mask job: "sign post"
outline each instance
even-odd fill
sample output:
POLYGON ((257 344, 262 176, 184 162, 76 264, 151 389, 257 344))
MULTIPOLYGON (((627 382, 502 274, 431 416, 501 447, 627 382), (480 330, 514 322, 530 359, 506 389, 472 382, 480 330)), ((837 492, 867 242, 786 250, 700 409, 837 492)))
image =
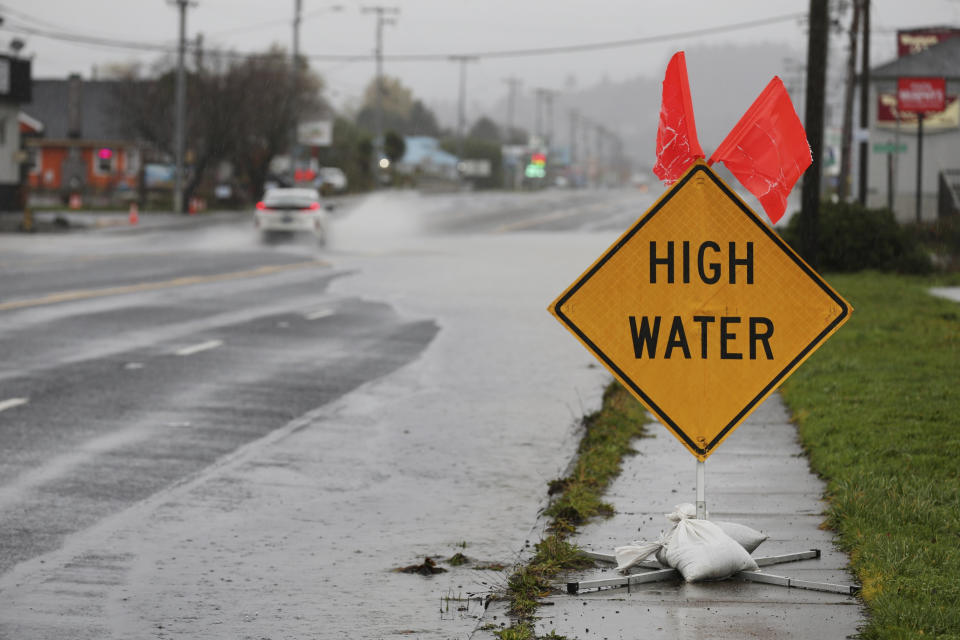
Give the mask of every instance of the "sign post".
MULTIPOLYGON (((740 423, 848 319, 852 308, 754 213, 703 161, 696 161, 676 183, 549 306, 549 311, 696 456, 696 518, 706 519, 705 460, 740 423)), ((566 584, 569 592, 674 579, 677 571, 659 568, 644 573, 566 584)), ((800 580, 759 572, 739 572, 733 577, 790 587, 854 595, 860 587, 800 580)), ((821 556, 818 550, 755 560, 761 566, 821 556)), ((615 563, 615 556, 591 553, 590 558, 615 563)))
POLYGON ((916 190, 916 222, 921 223, 922 203, 922 169, 923 147, 923 127, 924 117, 927 113, 944 111, 946 104, 946 87, 945 78, 941 77, 898 77, 897 106, 899 112, 909 111, 916 113, 918 121, 917 134, 917 167, 916 190))
POLYGON ((917 163, 915 205, 916 222, 919 224, 922 218, 922 172, 923 150, 923 132, 924 112, 917 112, 918 121, 917 134, 917 163))

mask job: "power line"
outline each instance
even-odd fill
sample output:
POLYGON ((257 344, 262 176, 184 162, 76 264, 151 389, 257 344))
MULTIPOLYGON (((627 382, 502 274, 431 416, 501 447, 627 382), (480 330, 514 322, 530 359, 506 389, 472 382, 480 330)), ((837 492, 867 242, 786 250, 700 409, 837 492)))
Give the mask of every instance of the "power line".
MULTIPOLYGON (((794 13, 779 16, 701 29, 629 39, 573 45, 524 49, 478 52, 460 55, 478 58, 500 58, 564 54, 586 51, 621 48, 661 42, 679 38, 708 35, 762 26, 804 18, 806 13, 794 13)), ((451 58, 450 54, 399 54, 391 57, 392 61, 405 61, 444 59, 451 58)))
POLYGON ((34 23, 41 26, 56 29, 62 29, 62 26, 34 16, 10 7, 5 4, 0 4, 0 11, 26 21, 34 23))
POLYGON ((54 31, 23 25, 12 25, 4 24, 1 28, 8 31, 56 40, 85 44, 95 45, 101 47, 167 53, 173 53, 177 51, 177 45, 129 41, 113 38, 89 36, 60 31, 54 31))
MULTIPOLYGON (((448 61, 454 57, 464 57, 486 59, 553 55, 631 47, 684 38, 713 35, 791 21, 806 18, 806 13, 793 13, 778 16, 699 29, 628 39, 571 45, 524 49, 496 50, 467 53, 396 54, 382 56, 382 60, 393 62, 434 61, 448 61)), ((171 53, 177 50, 173 45, 90 36, 58 30, 41 29, 27 25, 4 25, 1 29, 51 39, 122 49, 171 53)), ((306 54, 301 56, 310 60, 351 62, 374 60, 377 54, 364 53, 360 54, 306 54)), ((263 53, 219 52, 223 55, 240 58, 259 57, 263 53)))

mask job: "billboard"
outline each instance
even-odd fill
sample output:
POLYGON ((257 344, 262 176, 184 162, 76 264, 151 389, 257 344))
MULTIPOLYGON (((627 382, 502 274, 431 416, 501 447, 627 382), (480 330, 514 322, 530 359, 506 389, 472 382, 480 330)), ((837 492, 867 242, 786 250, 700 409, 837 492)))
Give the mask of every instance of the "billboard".
MULTIPOLYGON (((877 125, 878 129, 908 131, 915 130, 917 123, 917 113, 912 111, 901 111, 897 108, 898 98, 896 93, 891 92, 887 93, 880 93, 877 97, 876 111, 877 115, 877 125)), ((924 131, 931 132, 940 130, 957 129, 960 125, 960 98, 956 95, 946 95, 944 110, 926 114, 924 120, 924 131)))
POLYGON ((917 113, 926 113, 943 111, 946 105, 946 83, 944 77, 902 77, 898 79, 897 98, 897 105, 899 112, 909 111, 917 113))
POLYGON ((897 31, 897 56, 901 57, 918 53, 946 39, 960 36, 960 29, 948 27, 928 27, 922 28, 897 31))
POLYGON ((326 147, 332 145, 333 131, 333 120, 316 120, 307 122, 300 123, 298 127, 298 142, 303 145, 307 146, 326 147))

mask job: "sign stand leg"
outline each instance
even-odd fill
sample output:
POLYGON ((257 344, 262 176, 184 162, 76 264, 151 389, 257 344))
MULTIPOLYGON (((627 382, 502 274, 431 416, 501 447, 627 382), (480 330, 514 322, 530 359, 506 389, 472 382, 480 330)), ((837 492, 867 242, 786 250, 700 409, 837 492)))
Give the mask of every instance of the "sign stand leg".
POLYGON ((696 514, 697 519, 706 520, 705 488, 705 461, 698 460, 696 470, 696 514))
MULTIPOLYGON (((576 595, 580 591, 610 587, 627 587, 628 591, 631 585, 680 579, 681 575, 677 570, 663 566, 654 561, 639 563, 638 568, 645 569, 640 573, 633 573, 607 578, 570 582, 566 583, 567 593, 576 595)), ((855 595, 860 591, 860 585, 846 585, 808 581, 766 573, 761 570, 736 572, 732 577, 744 580, 780 586, 855 595)), ((759 567, 808 559, 820 559, 821 553, 818 549, 803 552, 753 558, 759 567)), ((705 479, 705 461, 698 460, 696 470, 696 518, 706 520, 705 479)), ((602 562, 616 564, 616 556, 597 552, 582 551, 583 555, 591 559, 602 562)))
MULTIPOLYGON (((576 594, 582 591, 612 587, 628 587, 638 584, 683 579, 677 570, 661 566, 655 562, 645 562, 638 566, 646 571, 606 578, 566 583, 567 594, 576 594)), ((849 595, 855 595, 861 590, 859 585, 825 583, 803 580, 767 573, 762 570, 737 572, 732 577, 747 581, 763 583, 792 588, 796 588, 849 595)), ((809 559, 819 559, 821 555, 820 549, 772 556, 753 558, 759 567, 763 567, 809 559)), ((615 555, 592 552, 582 552, 587 557, 604 563, 617 564, 615 555)))

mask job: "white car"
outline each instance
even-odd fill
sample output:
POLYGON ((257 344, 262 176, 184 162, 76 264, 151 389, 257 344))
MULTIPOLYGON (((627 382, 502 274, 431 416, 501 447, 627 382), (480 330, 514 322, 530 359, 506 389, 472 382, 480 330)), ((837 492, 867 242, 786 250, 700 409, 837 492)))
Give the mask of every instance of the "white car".
POLYGON ((347 190, 347 177, 341 169, 336 167, 321 167, 318 172, 318 183, 322 193, 326 194, 331 193, 341 193, 347 190))
POLYGON ((327 208, 323 205, 319 191, 311 188, 273 188, 266 191, 262 200, 256 204, 255 217, 255 226, 260 230, 263 240, 280 233, 291 234, 302 232, 312 233, 322 245, 326 240, 328 223, 327 208))

